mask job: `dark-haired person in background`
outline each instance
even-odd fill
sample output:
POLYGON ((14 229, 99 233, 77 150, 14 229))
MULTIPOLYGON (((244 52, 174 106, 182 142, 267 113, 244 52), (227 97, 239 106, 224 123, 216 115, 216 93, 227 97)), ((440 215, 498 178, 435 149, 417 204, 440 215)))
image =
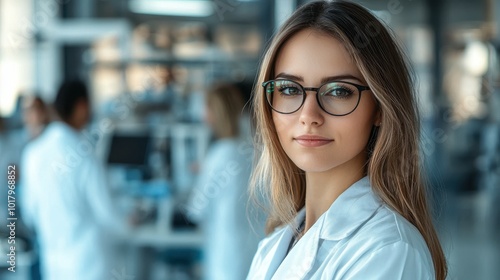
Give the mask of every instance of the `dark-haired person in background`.
POLYGON ((24 151, 21 164, 23 188, 21 200, 22 208, 22 217, 25 223, 33 229, 39 242, 42 278, 47 280, 68 279, 79 279, 92 280, 110 279, 113 268, 110 264, 112 249, 110 240, 126 230, 126 224, 115 214, 109 194, 102 165, 93 154, 92 145, 82 138, 80 131, 85 127, 90 118, 90 101, 86 86, 82 82, 73 81, 63 83, 58 92, 53 105, 59 119, 49 124, 43 134, 29 144, 24 151))

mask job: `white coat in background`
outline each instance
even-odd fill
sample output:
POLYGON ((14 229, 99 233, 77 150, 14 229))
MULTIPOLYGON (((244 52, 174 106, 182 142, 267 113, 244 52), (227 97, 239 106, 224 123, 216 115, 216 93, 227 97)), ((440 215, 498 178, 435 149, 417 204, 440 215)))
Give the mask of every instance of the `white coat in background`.
MULTIPOLYGON (((417 229, 405 219, 387 206, 372 191, 368 177, 364 177, 342 193, 331 206, 315 223, 286 255, 293 233, 291 226, 285 226, 277 229, 260 243, 247 279, 252 280, 264 280, 268 279, 279 280, 285 279, 338 280, 390 280, 394 279, 415 280, 435 279, 433 264, 430 253, 423 238, 417 229)), ((305 217, 305 209, 301 209, 296 218, 296 224, 300 223, 305 217)))
POLYGON ((109 240, 116 234, 124 232, 126 228, 124 223, 114 213, 105 178, 104 169, 94 156, 92 146, 76 131, 62 122, 56 122, 49 125, 44 133, 26 147, 19 172, 22 176, 22 219, 35 230, 40 249, 41 273, 44 280, 96 280, 111 279, 113 268, 110 264, 111 253, 109 240))
POLYGON ((248 182, 252 168, 253 152, 251 140, 245 141, 234 139, 226 139, 215 142, 210 148, 202 165, 200 174, 196 185, 192 192, 187 210, 189 219, 200 223, 205 235, 204 260, 204 280, 234 280, 245 279, 249 269, 259 241, 264 235, 264 221, 263 216, 255 211, 252 204, 248 205, 248 182))

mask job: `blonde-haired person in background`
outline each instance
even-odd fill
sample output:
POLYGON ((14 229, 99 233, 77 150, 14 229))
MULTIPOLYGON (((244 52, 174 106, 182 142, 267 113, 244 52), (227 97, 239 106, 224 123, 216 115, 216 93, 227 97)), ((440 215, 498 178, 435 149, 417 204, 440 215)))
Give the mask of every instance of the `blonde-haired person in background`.
POLYGON ((47 106, 43 100, 38 96, 27 96, 23 98, 23 120, 26 128, 29 135, 30 140, 34 139, 39 136, 50 122, 50 117, 49 110, 47 106))
POLYGON ((215 141, 211 146, 204 161, 195 187, 192 192, 187 210, 189 219, 200 224, 205 234, 204 259, 204 280, 232 280, 245 279, 251 264, 252 258, 256 251, 259 240, 263 237, 265 221, 257 216, 247 209, 248 193, 248 184, 254 155, 251 137, 244 132, 244 122, 249 120, 242 115, 244 107, 244 100, 241 91, 233 85, 220 83, 213 86, 207 91, 205 98, 205 121, 212 130, 215 141))
POLYGON ((271 207, 267 227, 269 234, 260 244, 247 279, 406 279, 445 279, 447 272, 446 261, 428 209, 426 193, 419 166, 419 120, 410 70, 406 58, 385 26, 366 9, 357 4, 344 1, 329 2, 312 2, 301 7, 285 22, 273 39, 264 57, 254 94, 258 143, 262 150, 253 178, 254 193, 267 195, 271 207))

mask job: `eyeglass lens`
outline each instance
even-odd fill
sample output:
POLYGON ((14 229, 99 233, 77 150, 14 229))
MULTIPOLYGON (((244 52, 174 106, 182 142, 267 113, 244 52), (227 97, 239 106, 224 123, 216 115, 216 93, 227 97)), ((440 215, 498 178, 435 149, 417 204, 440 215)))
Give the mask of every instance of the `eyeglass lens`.
MULTIPOLYGON (((356 86, 347 82, 336 81, 323 84, 317 91, 317 99, 321 108, 331 115, 345 115, 355 110, 359 102, 360 92, 356 86)), ((275 111, 282 113, 292 113, 300 109, 305 100, 306 94, 304 88, 299 84, 293 81, 287 80, 274 80, 265 84, 266 97, 268 102, 275 111)), ((308 87, 307 90, 315 90, 308 87)))

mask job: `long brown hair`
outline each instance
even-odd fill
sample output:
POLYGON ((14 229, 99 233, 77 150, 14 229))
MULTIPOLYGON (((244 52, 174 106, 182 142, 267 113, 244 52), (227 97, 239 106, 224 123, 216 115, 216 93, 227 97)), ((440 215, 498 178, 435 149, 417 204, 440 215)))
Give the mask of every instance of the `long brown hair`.
POLYGON ((426 242, 432 256, 437 280, 445 279, 447 272, 446 261, 428 208, 425 186, 422 178, 419 153, 419 116, 413 90, 413 79, 407 58, 387 28, 374 16, 360 5, 346 1, 326 2, 321 1, 307 4, 298 9, 282 26, 271 42, 262 61, 260 72, 254 90, 253 103, 256 122, 256 147, 261 151, 252 178, 252 195, 264 195, 270 205, 267 230, 291 222, 296 214, 305 205, 305 174, 287 156, 281 146, 271 116, 271 110, 266 102, 261 83, 274 78, 274 66, 277 54, 286 41, 301 30, 310 29, 333 37, 342 43, 361 72, 377 101, 383 123, 379 129, 377 138, 367 163, 367 172, 373 189, 385 203, 404 217, 419 230, 426 242))

